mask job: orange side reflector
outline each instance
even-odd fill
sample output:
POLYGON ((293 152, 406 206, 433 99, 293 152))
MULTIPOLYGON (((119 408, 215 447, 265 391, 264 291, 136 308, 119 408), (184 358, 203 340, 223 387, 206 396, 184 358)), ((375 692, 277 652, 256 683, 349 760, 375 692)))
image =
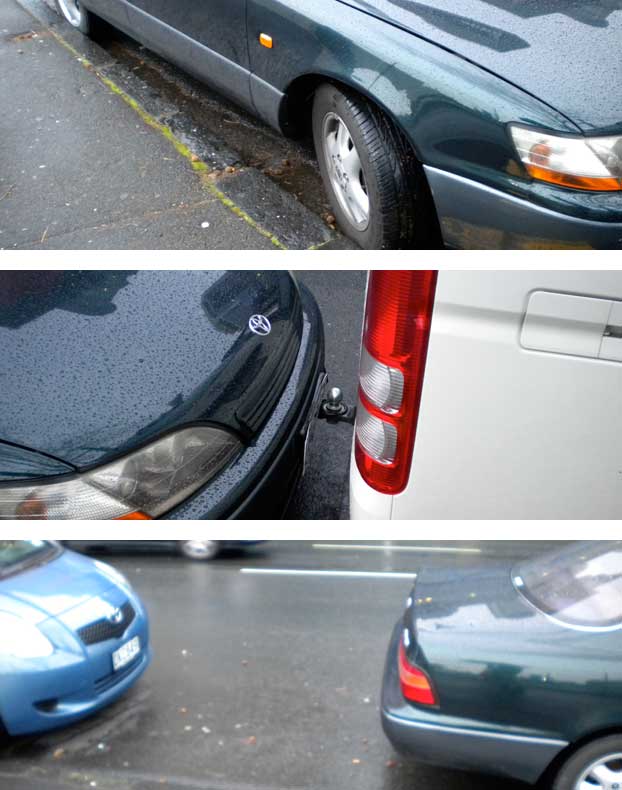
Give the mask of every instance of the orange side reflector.
POLYGON ((150 516, 140 511, 136 511, 117 518, 116 520, 151 520, 150 516))
POLYGON ((601 178, 578 176, 557 172, 531 164, 526 164, 526 168, 532 177, 539 180, 570 188, 591 191, 622 191, 622 181, 616 178, 601 177, 601 178))
POLYGON ((272 37, 266 34, 261 33, 259 37, 260 44, 265 47, 269 49, 273 49, 273 41, 272 37))

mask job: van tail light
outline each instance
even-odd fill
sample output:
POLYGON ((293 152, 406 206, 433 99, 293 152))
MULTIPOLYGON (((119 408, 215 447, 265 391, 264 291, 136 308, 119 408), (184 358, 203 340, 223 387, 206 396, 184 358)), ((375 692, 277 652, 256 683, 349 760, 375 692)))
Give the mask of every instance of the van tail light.
POLYGON ((420 704, 434 706, 438 704, 436 694, 428 677, 424 671, 409 662, 403 642, 400 641, 398 660, 398 666, 400 683, 402 694, 406 700, 420 704))
POLYGON ((408 481, 418 420, 437 279, 437 271, 417 270, 413 271, 371 271, 369 279, 363 333, 359 382, 359 398, 355 435, 355 458, 360 473, 369 486, 382 493, 397 494, 404 490, 408 481))

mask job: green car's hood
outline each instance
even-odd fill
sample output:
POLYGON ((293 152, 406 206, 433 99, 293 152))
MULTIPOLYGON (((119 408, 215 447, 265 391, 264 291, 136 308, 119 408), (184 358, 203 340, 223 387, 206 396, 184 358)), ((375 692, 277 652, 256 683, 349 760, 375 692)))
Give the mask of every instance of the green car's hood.
POLYGON ((398 26, 445 48, 498 75, 563 113, 585 132, 611 133, 622 130, 622 2, 616 0, 450 0, 339 0, 346 4, 398 26))

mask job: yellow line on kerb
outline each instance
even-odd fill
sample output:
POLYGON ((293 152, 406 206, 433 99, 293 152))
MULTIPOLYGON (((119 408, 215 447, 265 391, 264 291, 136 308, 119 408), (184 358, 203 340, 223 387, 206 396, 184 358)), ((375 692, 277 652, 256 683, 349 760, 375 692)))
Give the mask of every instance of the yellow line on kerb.
POLYGON ((213 183, 207 177, 210 171, 208 165, 197 157, 184 143, 180 141, 168 127, 158 121, 151 115, 133 98, 129 95, 113 81, 100 72, 88 59, 83 56, 55 30, 49 28, 50 33, 56 41, 74 56, 80 64, 90 71, 113 93, 118 96, 137 113, 143 122, 161 134, 165 139, 171 143, 177 152, 187 160, 194 171, 202 175, 201 182, 204 188, 209 192, 226 208, 249 225, 261 235, 268 239, 276 247, 283 250, 288 249, 278 238, 260 225, 242 209, 229 198, 213 183))

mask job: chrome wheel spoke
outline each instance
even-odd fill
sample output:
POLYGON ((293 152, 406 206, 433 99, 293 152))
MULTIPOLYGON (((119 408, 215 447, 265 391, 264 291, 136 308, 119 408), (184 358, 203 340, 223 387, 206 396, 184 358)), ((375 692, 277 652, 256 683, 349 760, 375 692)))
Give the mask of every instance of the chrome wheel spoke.
POLYGON ((593 768, 587 778, 589 779, 593 778, 597 780, 602 787, 610 788, 614 784, 622 782, 622 773, 619 771, 613 771, 605 764, 600 764, 593 768))
POLYGON ((351 188, 351 202, 355 216, 358 222, 362 222, 366 220, 369 214, 369 198, 358 182, 351 188))
POLYGON ((586 769, 579 778, 575 785, 575 790, 622 790, 622 754, 611 754, 602 758, 595 762, 586 769))
POLYGON ((342 159, 343 169, 350 178, 350 179, 360 181, 360 176, 362 169, 361 161, 357 150, 354 146, 342 159))
POLYGON ((81 12, 78 0, 60 0, 60 6, 64 16, 72 25, 76 26, 80 24, 81 20, 81 12))

